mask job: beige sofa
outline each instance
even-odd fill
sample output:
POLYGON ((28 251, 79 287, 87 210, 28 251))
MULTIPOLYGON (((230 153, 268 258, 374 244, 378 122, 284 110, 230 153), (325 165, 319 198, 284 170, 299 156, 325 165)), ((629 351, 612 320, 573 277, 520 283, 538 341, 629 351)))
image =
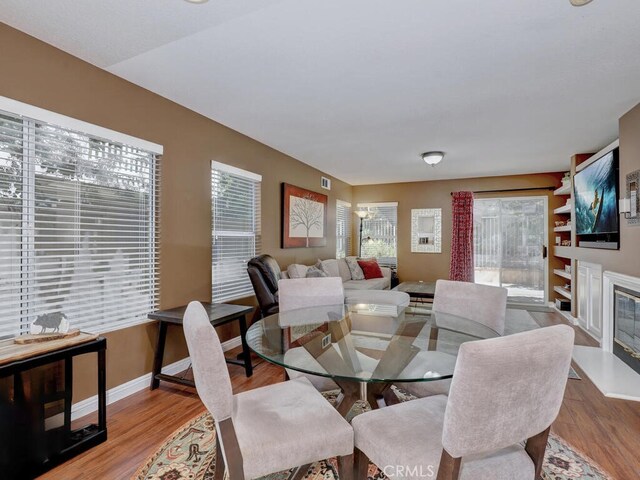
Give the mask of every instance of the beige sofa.
MULTIPOLYGON (((365 280, 353 280, 346 259, 343 258, 339 259, 331 259, 319 261, 314 266, 318 267, 330 277, 341 277, 343 284, 344 290, 389 290, 391 281, 391 269, 386 267, 380 267, 384 278, 380 278, 365 280)), ((295 278, 305 278, 308 270, 311 266, 297 264, 293 264, 288 266, 286 270, 282 271, 281 276, 282 279, 295 278)))

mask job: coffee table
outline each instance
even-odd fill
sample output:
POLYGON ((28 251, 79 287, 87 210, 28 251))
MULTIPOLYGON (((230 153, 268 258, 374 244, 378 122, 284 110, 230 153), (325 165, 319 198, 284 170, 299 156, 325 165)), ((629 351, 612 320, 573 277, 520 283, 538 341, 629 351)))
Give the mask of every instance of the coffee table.
POLYGON ((254 323, 247 332, 246 339, 249 348, 266 361, 302 373, 331 378, 341 389, 337 409, 345 417, 357 400, 365 400, 374 408, 399 402, 390 386, 396 382, 423 382, 452 378, 458 351, 461 344, 467 341, 498 337, 498 333, 481 324, 465 318, 437 312, 423 314, 424 310, 387 305, 357 304, 305 308, 272 315, 254 323))
POLYGON ((402 282, 392 290, 408 293, 412 302, 419 303, 432 303, 435 293, 435 287, 436 283, 434 282, 410 281, 412 282, 402 282))

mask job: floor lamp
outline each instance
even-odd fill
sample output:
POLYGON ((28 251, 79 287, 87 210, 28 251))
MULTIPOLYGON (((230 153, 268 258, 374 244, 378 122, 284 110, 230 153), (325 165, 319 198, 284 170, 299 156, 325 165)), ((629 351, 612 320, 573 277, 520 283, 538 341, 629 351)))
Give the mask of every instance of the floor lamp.
POLYGON ((361 257, 362 240, 363 224, 363 220, 369 217, 369 212, 365 210, 355 210, 355 215, 359 217, 360 221, 359 230, 359 246, 358 257, 361 257))

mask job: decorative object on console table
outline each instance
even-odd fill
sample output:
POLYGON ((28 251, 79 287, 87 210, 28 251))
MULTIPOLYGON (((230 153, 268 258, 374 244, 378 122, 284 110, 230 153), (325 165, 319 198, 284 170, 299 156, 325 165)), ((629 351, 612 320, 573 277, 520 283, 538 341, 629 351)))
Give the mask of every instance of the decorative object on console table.
POLYGON ((282 183, 282 248, 319 247, 327 246, 327 212, 328 196, 288 184, 282 183))
POLYGON ((439 208, 431 209, 411 209, 411 253, 441 253, 441 228, 442 210, 439 208))

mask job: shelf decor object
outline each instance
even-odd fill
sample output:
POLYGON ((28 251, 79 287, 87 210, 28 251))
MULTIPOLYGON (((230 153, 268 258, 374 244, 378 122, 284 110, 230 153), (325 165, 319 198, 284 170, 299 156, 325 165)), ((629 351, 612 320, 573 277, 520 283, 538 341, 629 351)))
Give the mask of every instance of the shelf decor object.
POLYGON ((626 198, 629 199, 629 212, 624 214, 629 226, 640 226, 640 169, 626 175, 626 182, 627 186, 626 191, 626 198))

